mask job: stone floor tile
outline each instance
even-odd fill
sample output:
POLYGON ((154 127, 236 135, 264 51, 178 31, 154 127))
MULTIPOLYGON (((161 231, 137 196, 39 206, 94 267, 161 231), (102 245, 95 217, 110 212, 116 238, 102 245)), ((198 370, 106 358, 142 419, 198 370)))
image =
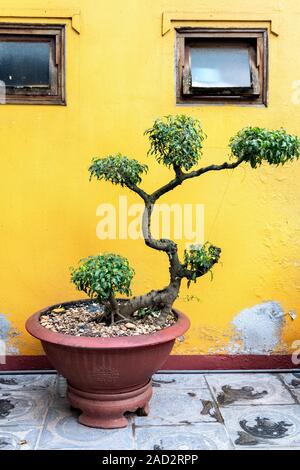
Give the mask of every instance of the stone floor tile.
POLYGON ((136 445, 138 450, 225 450, 233 448, 231 442, 223 425, 216 423, 199 423, 201 424, 187 425, 158 426, 142 427, 136 427, 135 431, 136 435, 136 445))
POLYGON ((55 374, 22 374, 8 375, 0 374, 0 392, 5 391, 18 391, 22 390, 26 391, 33 390, 43 390, 51 388, 55 386, 57 375, 55 374))
POLYGON ((61 397, 62 393, 58 393, 58 383, 55 375, 40 374, 28 375, 0 375, 0 450, 21 449, 87 449, 124 450, 136 448, 145 449, 193 450, 204 449, 229 449, 233 444, 238 449, 300 449, 300 375, 290 373, 286 374, 247 373, 231 374, 205 374, 211 389, 207 387, 203 374, 162 374, 154 376, 154 394, 151 404, 150 416, 146 417, 129 416, 129 425, 127 429, 113 430, 92 429, 78 424, 78 411, 71 411, 66 399, 61 397), (135 423, 135 444, 132 424, 134 419, 135 423), (222 411, 216 404, 217 399, 222 411), (298 399, 299 404, 293 401, 298 399))
POLYGON ((47 410, 52 398, 52 392, 47 390, 41 391, 0 391, 0 428, 3 426, 11 426, 24 425, 41 426, 45 417, 47 410))
POLYGON ((300 407, 297 403, 296 405, 249 406, 225 407, 221 410, 225 423, 226 428, 236 448, 295 448, 300 447, 300 407))
POLYGON ((285 373, 280 374, 281 377, 284 382, 293 395, 300 404, 300 372, 298 373, 285 373))
POLYGON ((277 374, 272 374, 258 373, 256 374, 243 373, 239 374, 217 374, 207 375, 206 378, 211 389, 218 404, 222 407, 226 406, 270 404, 292 404, 296 401, 283 384, 277 374))
POLYGON ((43 430, 37 446, 38 449, 79 449, 102 450, 130 450, 134 448, 134 444, 132 426, 130 421, 127 428, 114 430, 106 430, 90 428, 78 423, 78 411, 71 410, 66 400, 58 398, 55 402, 49 409, 43 430))
POLYGON ((206 383, 204 374, 166 374, 160 373, 162 374, 155 374, 153 377, 153 386, 157 388, 161 387, 165 388, 169 386, 173 388, 194 388, 192 389, 201 388, 207 388, 207 383, 206 383))
POLYGON ((36 427, 28 426, 17 426, 1 427, 0 425, 0 450, 32 450, 34 449, 40 432, 40 428, 36 427))
POLYGON ((219 422, 223 420, 219 413, 218 409, 216 409, 209 391, 205 389, 176 389, 176 392, 170 385, 163 388, 154 388, 154 392, 150 404, 150 414, 146 417, 135 417, 135 423, 142 426, 167 424, 172 423, 179 424, 201 422, 219 422))

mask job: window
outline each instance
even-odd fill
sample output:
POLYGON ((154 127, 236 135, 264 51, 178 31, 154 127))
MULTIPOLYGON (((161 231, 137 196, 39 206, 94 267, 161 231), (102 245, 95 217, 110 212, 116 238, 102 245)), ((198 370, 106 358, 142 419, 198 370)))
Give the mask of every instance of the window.
POLYGON ((240 30, 234 29, 209 29, 177 28, 176 50, 177 62, 176 66, 177 74, 177 103, 218 103, 267 104, 267 30, 263 29, 240 30))
POLYGON ((65 29, 64 25, 40 25, 34 24, 30 25, 18 24, 0 24, 0 73, 1 103, 49 104, 65 104, 65 90, 64 75, 65 71, 64 56, 64 35, 65 29))

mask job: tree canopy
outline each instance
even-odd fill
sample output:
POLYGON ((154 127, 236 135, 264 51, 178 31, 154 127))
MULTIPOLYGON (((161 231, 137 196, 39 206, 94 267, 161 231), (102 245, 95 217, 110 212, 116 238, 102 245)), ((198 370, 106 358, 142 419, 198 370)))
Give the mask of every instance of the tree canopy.
POLYGON ((81 260, 78 267, 71 270, 71 279, 77 288, 79 290, 85 292, 90 298, 97 298, 98 301, 104 301, 109 300, 110 296, 118 294, 131 295, 130 285, 135 271, 131 268, 127 259, 119 255, 111 253, 105 253, 95 256, 91 256, 85 259, 81 260))
POLYGON ((167 116, 162 119, 156 119, 152 127, 146 130, 144 134, 148 136, 150 143, 150 148, 147 154, 155 156, 158 162, 163 164, 168 167, 173 166, 187 170, 191 169, 200 160, 202 153, 202 143, 206 136, 202 128, 200 121, 189 116, 183 115, 167 116))
POLYGON ((232 155, 245 162, 249 162, 252 168, 255 168, 261 165, 264 161, 272 165, 282 165, 289 161, 300 158, 300 141, 297 136, 288 134, 284 129, 276 130, 269 130, 258 127, 246 127, 238 132, 235 136, 231 138, 229 145, 231 149, 232 155))
POLYGON ((118 153, 119 154, 108 156, 104 158, 94 158, 89 168, 90 178, 95 177, 99 180, 109 181, 114 184, 118 184, 122 186, 127 186, 131 184, 136 185, 140 183, 142 174, 148 171, 147 165, 141 164, 137 160, 129 158, 118 153))

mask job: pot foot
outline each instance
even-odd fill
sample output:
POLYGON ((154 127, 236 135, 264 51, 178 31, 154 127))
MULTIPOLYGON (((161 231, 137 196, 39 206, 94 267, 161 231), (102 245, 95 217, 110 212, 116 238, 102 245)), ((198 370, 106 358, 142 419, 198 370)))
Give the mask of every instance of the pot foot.
POLYGON ((136 415, 140 417, 145 417, 149 415, 150 409, 149 403, 147 403, 144 407, 140 408, 139 407, 136 411, 136 415))
POLYGON ((69 385, 67 395, 71 405, 74 408, 80 409, 82 413, 79 417, 79 422, 84 425, 95 428, 111 429, 128 427, 128 420, 123 416, 127 412, 137 412, 141 416, 146 416, 149 412, 149 404, 152 394, 152 388, 151 381, 144 386, 130 392, 116 393, 92 393, 76 389, 69 385))

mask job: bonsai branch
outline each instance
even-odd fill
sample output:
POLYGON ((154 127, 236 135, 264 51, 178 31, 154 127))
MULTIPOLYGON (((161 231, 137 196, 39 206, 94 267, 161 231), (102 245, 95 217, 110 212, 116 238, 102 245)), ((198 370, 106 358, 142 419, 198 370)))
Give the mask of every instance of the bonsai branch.
POLYGON ((127 181, 126 185, 129 189, 137 194, 143 199, 145 203, 150 199, 150 196, 143 190, 138 186, 135 184, 128 182, 127 181))
POLYGON ((187 173, 182 172, 180 168, 174 166, 175 175, 176 175, 174 179, 169 182, 165 185, 153 192, 150 197, 155 201, 165 194, 169 192, 178 186, 182 184, 185 180, 197 177, 208 172, 213 171, 220 171, 226 169, 234 169, 238 167, 244 160, 243 158, 239 158, 238 160, 232 163, 225 162, 219 165, 214 164, 204 167, 198 169, 187 173))

